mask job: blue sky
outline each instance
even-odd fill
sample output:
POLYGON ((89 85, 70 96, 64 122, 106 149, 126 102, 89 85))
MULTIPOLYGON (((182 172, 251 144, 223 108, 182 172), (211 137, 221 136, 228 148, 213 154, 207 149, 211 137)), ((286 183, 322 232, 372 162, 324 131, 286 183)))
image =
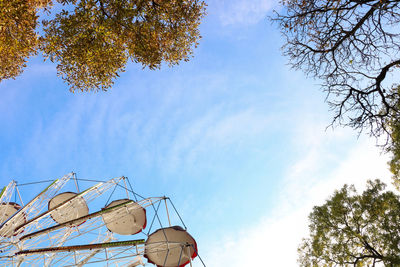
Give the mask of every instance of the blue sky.
POLYGON ((55 65, 34 57, 21 77, 1 83, 0 116, 0 180, 5 185, 11 178, 22 182, 56 178, 73 171, 81 178, 105 179, 124 175, 131 179, 136 191, 146 196, 166 195, 171 197, 180 212, 192 235, 198 240, 200 254, 208 266, 296 266, 296 247, 307 231, 307 216, 313 205, 319 204, 345 182, 362 186, 367 179, 380 178, 390 183, 386 162, 387 158, 375 146, 375 141, 348 129, 326 129, 332 116, 316 81, 305 77, 301 72, 290 69, 280 50, 283 41, 277 28, 266 18, 277 5, 276 1, 262 0, 214 0, 208 2, 208 13, 201 26, 202 39, 192 59, 172 68, 164 67, 157 71, 142 70, 141 66, 131 63, 110 91, 97 93, 70 93, 66 85, 56 77, 55 65))

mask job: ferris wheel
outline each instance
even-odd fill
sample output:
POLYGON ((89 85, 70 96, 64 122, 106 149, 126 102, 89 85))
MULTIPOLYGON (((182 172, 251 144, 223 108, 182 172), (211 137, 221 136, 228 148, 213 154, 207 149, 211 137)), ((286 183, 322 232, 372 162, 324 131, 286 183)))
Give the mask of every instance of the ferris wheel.
POLYGON ((171 200, 167 197, 144 197, 134 192, 128 178, 120 177, 104 181, 89 179, 78 179, 75 173, 71 173, 59 179, 22 184, 12 181, 1 190, 0 197, 0 266, 125 266, 129 267, 140 266, 174 267, 193 266, 206 266, 199 255, 196 241, 190 234, 171 200), (42 185, 48 183, 39 193, 34 193, 42 185), (30 201, 24 203, 23 197, 29 197, 30 201), (85 185, 84 191, 79 189, 85 185))

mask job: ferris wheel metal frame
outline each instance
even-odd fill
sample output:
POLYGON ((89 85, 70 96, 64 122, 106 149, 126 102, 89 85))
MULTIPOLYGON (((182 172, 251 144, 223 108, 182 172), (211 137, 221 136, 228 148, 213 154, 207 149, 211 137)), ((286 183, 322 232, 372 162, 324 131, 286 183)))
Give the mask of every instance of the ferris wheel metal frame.
POLYGON ((187 232, 187 228, 170 198, 164 196, 158 197, 143 197, 134 191, 128 178, 123 176, 104 181, 93 179, 78 179, 76 174, 72 172, 58 179, 19 184, 15 181, 11 181, 0 191, 0 266, 131 266, 182 267, 186 265, 192 266, 196 262, 202 266, 206 266, 199 254, 196 242, 192 236, 187 232), (31 186, 36 186, 49 183, 46 187, 24 204, 22 189, 31 186), (87 189, 80 191, 81 183, 92 184, 87 189), (72 187, 77 193, 64 190, 72 187), (151 223, 147 226, 147 217, 151 223), (89 211, 94 207, 96 211, 89 211))

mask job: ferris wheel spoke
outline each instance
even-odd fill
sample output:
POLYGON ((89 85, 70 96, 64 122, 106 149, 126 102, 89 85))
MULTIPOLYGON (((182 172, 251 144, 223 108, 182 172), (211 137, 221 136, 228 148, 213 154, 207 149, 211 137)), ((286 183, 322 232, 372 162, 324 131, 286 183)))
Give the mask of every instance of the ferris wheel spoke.
POLYGON ((98 266, 98 264, 103 262, 107 262, 107 264, 112 264, 112 266, 132 266, 132 263, 143 264, 143 247, 136 245, 138 246, 122 247, 104 248, 98 249, 91 251, 76 251, 72 253, 67 253, 63 258, 62 266, 68 267, 76 266, 80 266, 93 265, 98 266), (72 254, 76 254, 75 259, 77 260, 72 260, 73 257, 72 254))
POLYGON ((49 252, 63 252, 78 251, 98 249, 109 248, 114 248, 130 246, 135 246, 145 244, 145 240, 143 239, 137 239, 133 240, 120 241, 101 243, 81 245, 66 246, 58 247, 52 247, 35 249, 27 250, 22 250, 16 253, 15 255, 32 255, 43 254, 49 252))
MULTIPOLYGON (((72 232, 70 228, 69 231, 68 231, 59 239, 58 244, 54 244, 54 245, 63 244, 70 235, 72 232)), ((48 256, 46 260, 46 262, 44 266, 45 267, 52 266, 49 264, 51 264, 55 256, 54 252, 53 254, 48 256)))
POLYGON ((88 263, 97 253, 101 252, 101 249, 96 249, 94 250, 90 253, 90 254, 85 257, 83 257, 78 263, 77 261, 77 266, 80 267, 88 263))
POLYGON ((55 259, 58 263, 62 262, 62 266, 68 266, 68 262, 70 262, 70 266, 77 266, 90 263, 104 261, 117 260, 121 258, 116 256, 125 253, 128 257, 137 256, 136 250, 143 252, 143 249, 136 248, 146 243, 144 239, 140 239, 138 240, 134 240, 110 242, 82 245, 68 246, 54 247, 50 247, 38 249, 22 250, 16 253, 15 256, 19 262, 25 261, 38 264, 42 259, 41 255, 47 255, 46 260, 43 266, 48 266, 49 262, 49 255, 51 255, 51 261, 55 259), (109 250, 116 252, 114 256, 108 256, 110 252, 109 250), (132 254, 132 248, 135 248, 134 256, 132 254), (99 252, 106 252, 103 254, 99 252))
POLYGON ((25 248, 36 246, 40 243, 56 240, 56 246, 63 245, 60 243, 61 237, 68 234, 68 235, 65 241, 71 240, 78 237, 92 232, 105 226, 106 223, 110 224, 121 219, 124 215, 133 213, 136 210, 147 207, 162 200, 164 197, 154 197, 135 202, 127 200, 118 205, 102 209, 102 210, 89 214, 80 218, 69 221, 34 232, 23 236, 19 240, 24 243, 25 248), (47 238, 42 238, 43 235, 47 235, 47 238), (105 217, 108 221, 103 221, 105 217), (70 232, 72 228, 74 231, 70 232))
POLYGON ((3 188, 0 194, 0 203, 8 203, 10 200, 15 189, 16 183, 15 181, 11 181, 8 185, 3 188))
POLYGON ((20 229, 24 228, 24 231, 29 233, 34 231, 40 228, 47 227, 50 225, 54 225, 55 221, 51 218, 56 214, 61 212, 66 213, 74 211, 74 207, 69 205, 76 200, 82 198, 87 203, 97 198, 117 184, 123 178, 121 177, 110 180, 106 182, 101 182, 95 185, 67 200, 58 205, 51 209, 40 214, 17 227, 17 231, 20 229))
MULTIPOLYGON (((20 267, 79 266, 104 266, 127 267, 150 265, 165 266, 192 266, 192 260, 198 255, 196 240, 186 231, 186 227, 172 202, 173 214, 169 213, 166 196, 145 198, 134 192, 130 183, 124 176, 106 181, 90 179, 76 179, 72 173, 51 182, 50 180, 30 182, 22 184, 12 181, 0 191, 0 266, 20 267), (26 196, 25 191, 20 189, 28 184, 51 183, 24 206, 21 196, 26 196), (74 186, 70 183, 64 190, 60 191, 72 177, 75 181, 77 193, 69 191, 74 186), (79 192, 78 180, 84 183, 90 183, 86 190, 79 192), (133 236, 137 234, 143 235, 145 239, 125 240, 129 236, 133 236), (21 205, 10 201, 14 195, 19 198, 21 205), (165 211, 162 210, 162 202, 165 202, 165 211), (176 222, 184 227, 173 226, 176 222), (96 211, 89 213, 89 207, 96 211), (139 201, 136 196, 140 197, 139 201)), ((201 263, 205 266, 200 256, 201 263)))
MULTIPOLYGON (((20 207, 17 203, 10 202, 10 200, 15 190, 16 185, 16 181, 11 181, 8 185, 3 188, 0 194, 0 225, 9 219, 9 217, 15 213, 20 207)), ((2 250, 2 247, 0 243, 0 250, 2 250)), ((1 241, 2 237, 0 237, 1 241)))
POLYGON ((65 184, 70 178, 73 174, 68 174, 61 178, 57 179, 53 182, 34 198, 23 207, 16 212, 6 220, 0 225, 0 240, 9 237, 10 235, 17 234, 16 230, 20 225, 25 223, 29 219, 28 217, 32 216, 36 216, 47 204, 49 199, 55 195, 65 184))
POLYGON ((114 207, 109 208, 105 210, 101 210, 87 215, 76 219, 59 224, 28 234, 21 237, 21 241, 45 234, 61 229, 68 227, 71 227, 79 225, 88 220, 96 218, 101 216, 101 215, 118 209, 129 203, 129 201, 126 201, 126 202, 114 207))

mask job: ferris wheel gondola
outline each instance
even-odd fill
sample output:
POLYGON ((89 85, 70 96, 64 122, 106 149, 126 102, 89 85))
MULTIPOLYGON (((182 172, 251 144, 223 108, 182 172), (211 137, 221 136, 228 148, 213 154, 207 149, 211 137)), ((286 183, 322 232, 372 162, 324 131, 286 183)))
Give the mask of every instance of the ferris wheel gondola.
MULTIPOLYGON (((196 240, 186 231, 186 227, 174 207, 177 217, 181 222, 183 226, 171 226, 171 220, 167 205, 168 197, 154 197, 146 198, 135 193, 126 177, 113 178, 107 181, 100 181, 85 179, 77 179, 73 172, 61 178, 54 180, 43 190, 24 205, 23 202, 21 188, 30 184, 19 185, 12 180, 0 193, 0 266, 84 266, 88 265, 99 266, 111 264, 115 266, 136 266, 155 265, 159 267, 182 267, 188 264, 192 265, 198 255, 196 240), (83 191, 79 191, 78 183, 95 183, 83 191), (77 192, 71 189, 72 179, 75 183, 77 192), (165 213, 160 209, 161 203, 165 203, 165 213), (21 204, 16 203, 17 195, 21 204), (15 200, 11 201, 13 195, 15 200), (147 224, 149 218, 151 223, 147 224)), ((205 266, 202 260, 198 256, 201 266, 205 266)))

